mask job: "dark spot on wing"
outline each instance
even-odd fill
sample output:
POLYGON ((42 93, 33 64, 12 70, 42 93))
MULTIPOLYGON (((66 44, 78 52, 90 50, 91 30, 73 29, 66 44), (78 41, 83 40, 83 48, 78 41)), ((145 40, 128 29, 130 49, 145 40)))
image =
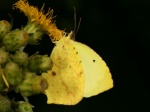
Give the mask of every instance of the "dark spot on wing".
POLYGON ((54 76, 57 74, 53 71, 51 75, 54 76))
POLYGON ((94 63, 96 60, 93 60, 94 63))

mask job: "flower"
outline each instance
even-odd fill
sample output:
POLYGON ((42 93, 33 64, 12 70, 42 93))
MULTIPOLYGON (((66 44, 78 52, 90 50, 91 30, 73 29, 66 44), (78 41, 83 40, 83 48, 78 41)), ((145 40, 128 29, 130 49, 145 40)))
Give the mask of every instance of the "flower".
POLYGON ((49 9, 47 13, 45 15, 44 13, 44 9, 43 11, 44 5, 44 3, 41 9, 40 10, 39 12, 38 9, 39 8, 32 6, 30 6, 27 0, 20 0, 14 4, 14 8, 17 8, 21 10, 28 18, 28 24, 32 24, 34 22, 39 25, 40 25, 42 31, 43 30, 47 32, 47 33, 50 37, 52 41, 53 42, 60 39, 64 35, 64 31, 63 30, 59 30, 56 25, 52 19, 54 18, 53 15, 53 9, 49 9))

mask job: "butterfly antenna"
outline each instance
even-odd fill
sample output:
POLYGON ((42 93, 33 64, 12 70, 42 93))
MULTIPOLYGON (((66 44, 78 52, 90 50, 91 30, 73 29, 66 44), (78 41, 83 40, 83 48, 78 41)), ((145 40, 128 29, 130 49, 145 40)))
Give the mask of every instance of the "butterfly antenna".
POLYGON ((79 29, 81 21, 81 17, 80 19, 77 27, 76 24, 77 26, 76 21, 76 10, 74 6, 74 27, 73 34, 73 38, 75 41, 75 36, 77 33, 79 29))
POLYGON ((74 6, 74 31, 73 31, 75 35, 76 33, 75 34, 76 29, 76 10, 74 6))
POLYGON ((76 35, 78 31, 80 26, 81 20, 81 18, 80 18, 77 29, 76 28, 76 33, 75 33, 76 35))

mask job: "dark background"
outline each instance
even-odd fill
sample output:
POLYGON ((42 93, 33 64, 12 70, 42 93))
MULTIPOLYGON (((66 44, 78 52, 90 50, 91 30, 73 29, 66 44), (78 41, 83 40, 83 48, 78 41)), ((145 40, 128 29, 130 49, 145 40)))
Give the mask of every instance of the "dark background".
MULTIPOLYGON (((30 103, 35 106, 34 111, 37 112, 133 112, 140 111, 145 112, 149 105, 149 97, 150 93, 149 82, 149 74, 150 40, 150 0, 106 0, 102 1, 96 0, 89 1, 77 0, 29 0, 30 4, 41 8, 43 3, 45 3, 45 10, 47 11, 49 7, 54 9, 54 15, 58 16, 54 19, 57 21, 57 25, 59 29, 64 29, 69 32, 74 29, 74 12, 73 7, 76 7, 77 22, 81 16, 82 19, 80 28, 76 36, 76 40, 85 44, 89 46, 95 50, 105 61, 109 67, 114 81, 114 88, 108 91, 93 97, 86 99, 85 98, 78 104, 74 106, 54 105, 55 104, 47 105, 46 102, 46 96, 42 95, 37 95, 29 97, 30 103)), ((8 14, 12 15, 14 21, 13 29, 20 28, 26 24, 27 20, 23 13, 20 13, 19 10, 13 10, 11 5, 18 0, 0 0, 0 20, 4 19, 9 21, 11 20, 8 14)), ((38 49, 41 54, 50 53, 53 47, 53 45, 46 34, 43 39, 41 44, 37 46, 27 46, 26 50, 29 54, 33 54, 38 49)))

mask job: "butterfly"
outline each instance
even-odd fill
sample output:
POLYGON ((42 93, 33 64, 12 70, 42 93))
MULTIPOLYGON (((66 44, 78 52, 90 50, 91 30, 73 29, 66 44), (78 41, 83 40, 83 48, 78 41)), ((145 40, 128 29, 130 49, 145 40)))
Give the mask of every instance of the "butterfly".
POLYGON ((54 103, 55 104, 74 105, 81 101, 83 97, 89 97, 97 95, 113 87, 113 81, 112 76, 108 67, 101 57, 93 50, 89 47, 86 45, 71 39, 72 32, 67 35, 65 35, 59 40, 55 42, 55 45, 50 56, 51 59, 53 63, 53 68, 46 73, 43 73, 42 76, 46 79, 48 83, 48 87, 45 91, 45 93, 48 99, 46 103, 50 104, 54 103))

